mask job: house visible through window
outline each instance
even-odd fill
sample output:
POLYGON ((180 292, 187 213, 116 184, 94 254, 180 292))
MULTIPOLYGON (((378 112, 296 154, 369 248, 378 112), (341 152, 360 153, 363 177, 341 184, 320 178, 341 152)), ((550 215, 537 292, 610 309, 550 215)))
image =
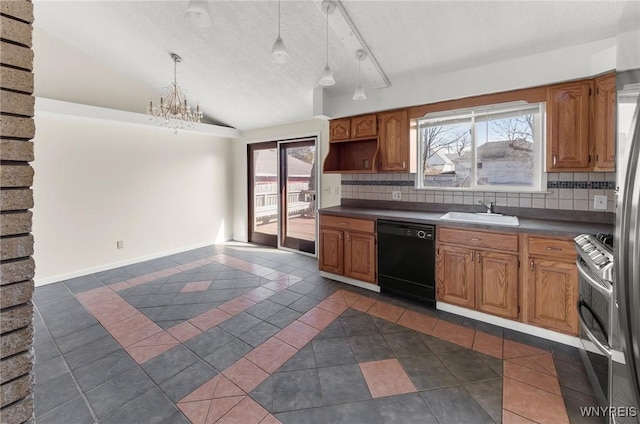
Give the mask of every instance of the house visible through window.
POLYGON ((453 189, 485 191, 540 191, 547 188, 543 168, 544 122, 544 103, 531 104, 518 101, 518 104, 507 104, 429 114, 418 120, 419 160, 416 187, 435 189, 453 189))

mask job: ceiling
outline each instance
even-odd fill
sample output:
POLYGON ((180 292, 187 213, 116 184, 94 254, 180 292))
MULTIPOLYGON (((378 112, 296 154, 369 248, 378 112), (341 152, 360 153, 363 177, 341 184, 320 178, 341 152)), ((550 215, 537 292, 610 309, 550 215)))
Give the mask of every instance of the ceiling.
MULTIPOLYGON (((168 54, 175 51, 184 59, 178 66, 178 84, 187 90, 190 102, 199 104, 209 122, 246 130, 309 119, 313 113, 313 93, 325 64, 325 17, 317 0, 296 1, 283 0, 281 6, 282 37, 290 54, 289 64, 279 65, 271 62, 270 51, 277 35, 278 3, 274 0, 252 1, 210 1, 206 4, 214 22, 210 28, 197 28, 183 15, 189 1, 75 1, 35 0, 35 26, 132 79, 157 88, 158 92, 173 79, 173 64, 168 54)), ((341 4, 391 84, 398 78, 418 72, 428 76, 613 37, 622 16, 625 1, 382 1, 342 0, 341 4)), ((345 96, 354 91, 358 77, 358 67, 351 44, 342 40, 343 35, 332 22, 329 32, 329 59, 337 84, 325 90, 332 97, 345 96)), ((144 112, 149 99, 141 98, 139 103, 125 106, 129 111, 144 112)), ((373 89, 364 77, 362 83, 366 91, 373 89)), ((107 85, 109 81, 95 81, 107 85)))

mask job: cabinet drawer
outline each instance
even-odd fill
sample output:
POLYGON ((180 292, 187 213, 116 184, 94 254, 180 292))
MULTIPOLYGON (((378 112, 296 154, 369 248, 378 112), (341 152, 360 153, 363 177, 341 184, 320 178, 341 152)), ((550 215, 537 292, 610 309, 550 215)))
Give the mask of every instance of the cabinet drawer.
POLYGON ((374 233, 374 220, 369 220, 328 215, 320 215, 320 227, 329 227, 353 231, 357 231, 370 233, 374 233))
POLYGON ((547 256, 571 260, 575 260, 576 256, 575 246, 573 240, 554 239, 539 237, 533 237, 529 236, 528 241, 529 256, 547 256))
POLYGON ((484 232, 464 230, 448 228, 439 228, 439 241, 449 243, 472 247, 479 247, 498 250, 511 251, 518 251, 518 238, 517 234, 503 234, 484 232))

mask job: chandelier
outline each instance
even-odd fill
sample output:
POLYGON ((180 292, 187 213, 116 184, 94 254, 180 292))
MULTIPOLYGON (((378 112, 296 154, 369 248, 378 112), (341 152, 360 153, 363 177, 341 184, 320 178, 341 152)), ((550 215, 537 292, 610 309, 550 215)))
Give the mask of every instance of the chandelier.
POLYGON ((177 63, 182 61, 180 56, 171 52, 171 57, 174 62, 174 80, 171 85, 163 89, 163 93, 159 105, 154 106, 151 100, 147 112, 158 125, 165 126, 173 129, 177 134, 177 130, 185 127, 192 128, 200 121, 203 115, 198 105, 193 112, 191 107, 187 102, 184 91, 178 86, 176 77, 177 63))

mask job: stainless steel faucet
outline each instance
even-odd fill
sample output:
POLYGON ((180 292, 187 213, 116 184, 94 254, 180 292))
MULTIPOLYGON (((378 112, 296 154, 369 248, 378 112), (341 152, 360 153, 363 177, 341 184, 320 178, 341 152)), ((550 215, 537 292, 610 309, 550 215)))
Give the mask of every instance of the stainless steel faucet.
POLYGON ((489 202, 489 204, 486 204, 484 201, 480 200, 477 202, 482 205, 482 206, 486 208, 486 212, 487 214, 491 214, 494 213, 494 204, 493 202, 489 202))

